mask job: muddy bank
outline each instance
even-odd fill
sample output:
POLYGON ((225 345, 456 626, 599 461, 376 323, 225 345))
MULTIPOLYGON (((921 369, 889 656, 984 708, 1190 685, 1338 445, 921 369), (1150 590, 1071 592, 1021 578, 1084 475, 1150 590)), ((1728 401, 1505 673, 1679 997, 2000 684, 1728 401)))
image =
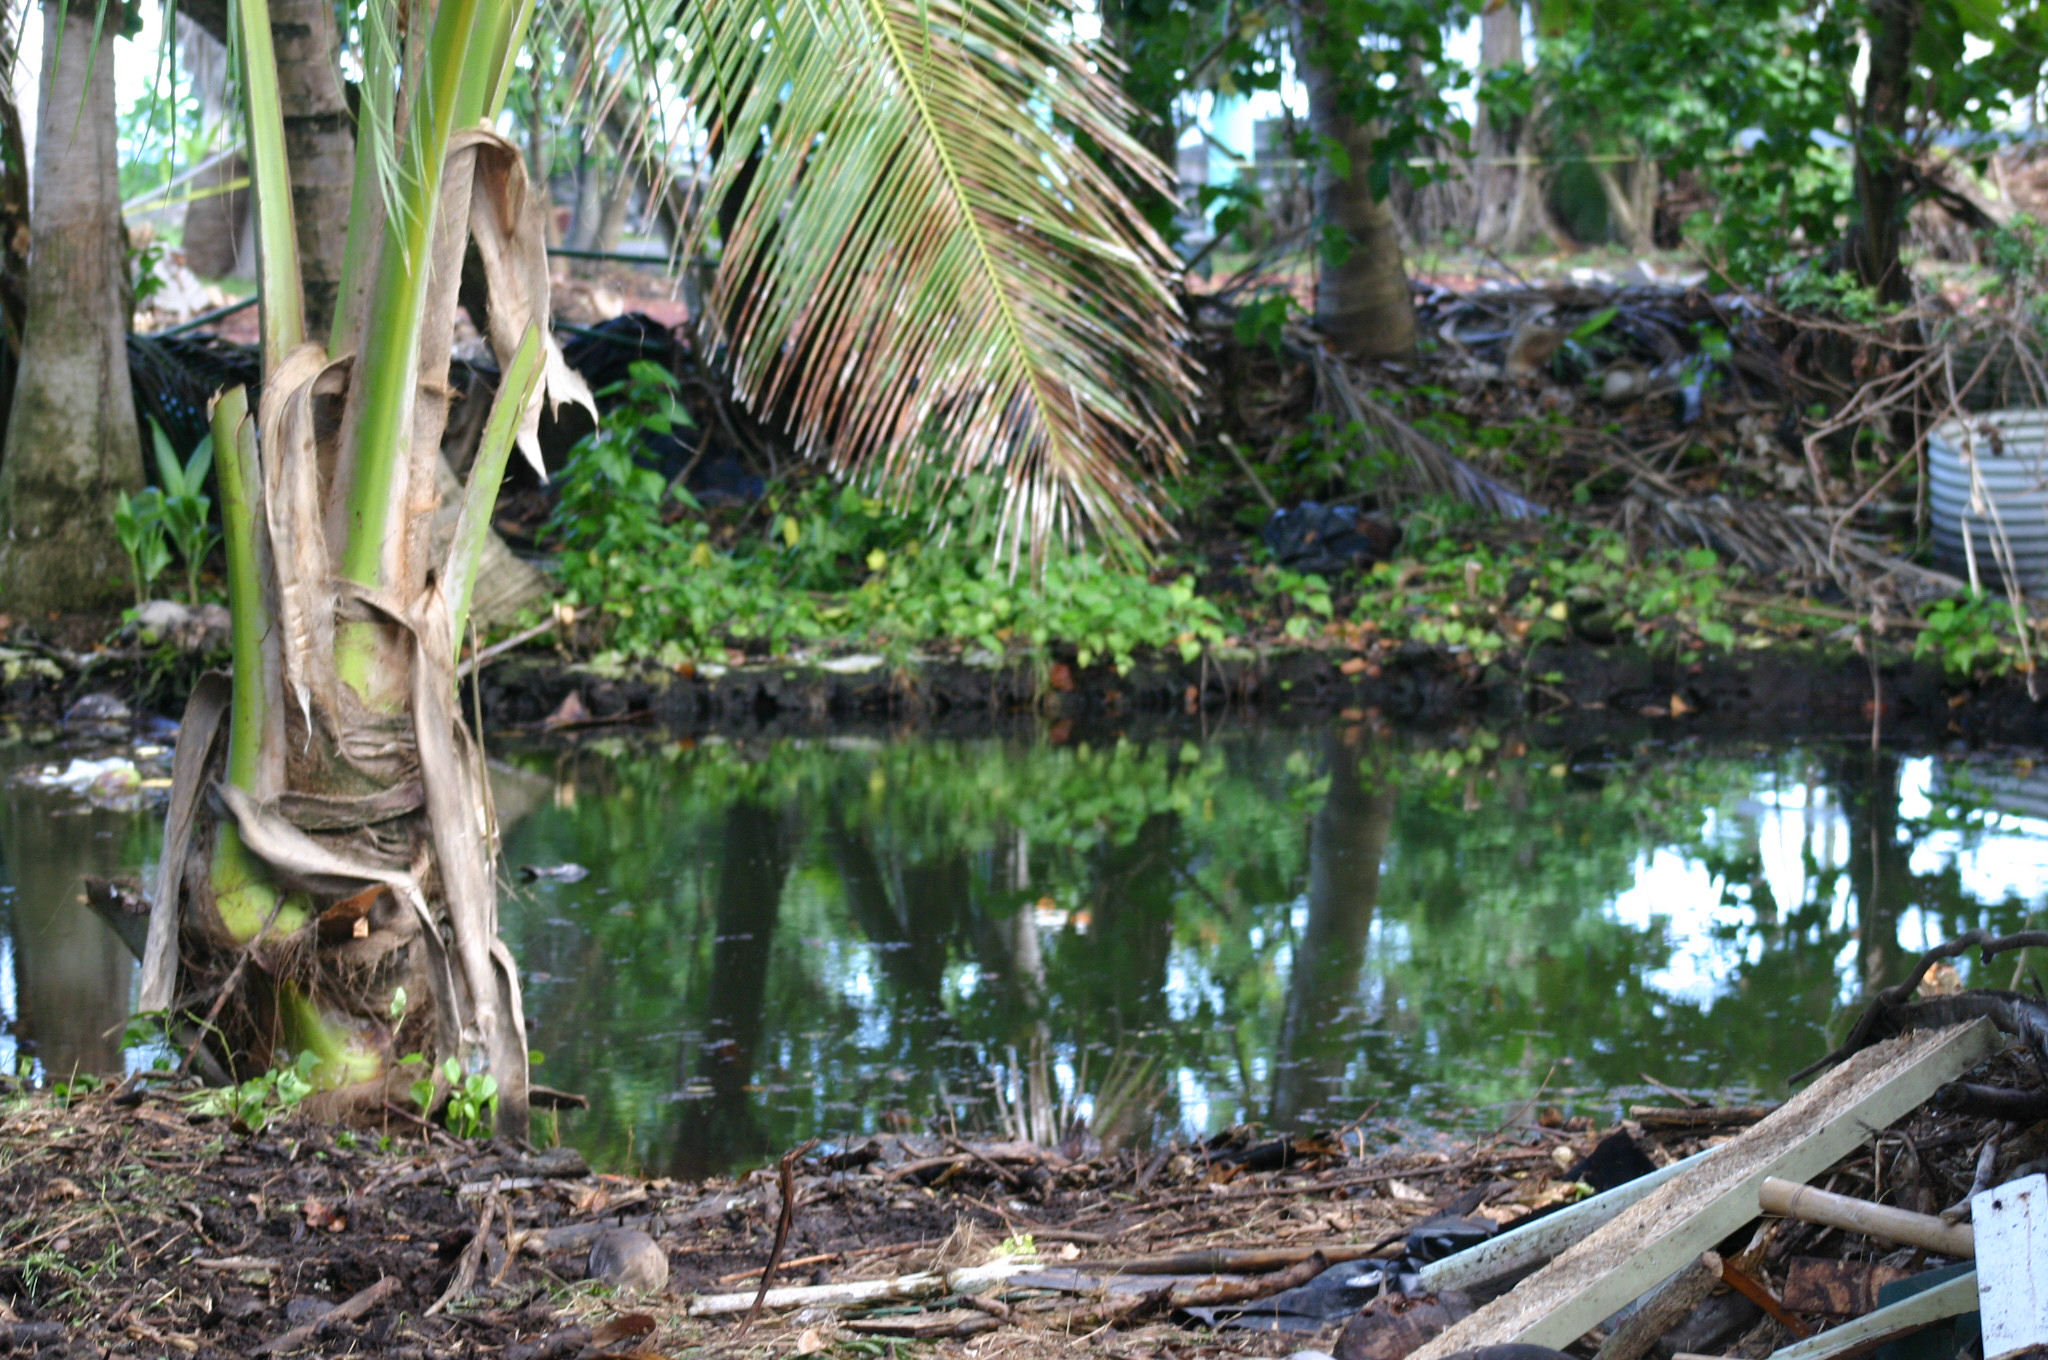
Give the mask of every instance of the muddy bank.
MULTIPOLYGON (((1127 724, 1202 727, 1235 716, 1289 722, 1368 719, 1416 729, 1536 720, 1565 729, 1725 736, 1869 737, 1874 721, 1886 737, 1924 744, 1959 738, 1975 743, 2048 745, 2048 704, 2036 703, 2020 675, 1970 684, 1896 651, 1875 664, 1848 644, 1795 641, 1688 660, 1632 646, 1572 641, 1481 664, 1469 652, 1408 643, 1361 653, 1335 649, 1247 650, 1185 662, 1153 656, 1125 673, 1063 661, 978 665, 947 657, 760 660, 669 669, 653 665, 595 668, 537 647, 490 664, 463 701, 466 712, 479 703, 487 731, 559 731, 641 722, 679 734, 809 735, 851 724, 965 736, 1020 722, 1111 731, 1127 724)), ((16 638, 0 642, 0 719, 31 725, 55 722, 86 693, 114 693, 135 711, 175 719, 199 674, 226 659, 215 654, 55 645, 16 638)))
POLYGON ((1897 658, 1874 665, 1848 647, 1790 645, 1682 662, 1630 647, 1576 644, 1538 648, 1526 657, 1480 666, 1467 654, 1411 646, 1378 660, 1324 651, 1294 651, 1187 662, 1142 661, 1121 677, 1108 668, 975 666, 936 660, 894 668, 876 658, 829 664, 755 663, 680 673, 656 669, 602 675, 553 659, 517 658, 485 671, 480 691, 487 728, 550 731, 641 722, 687 736, 723 732, 811 734, 843 725, 883 723, 942 733, 970 733, 1018 717, 1092 731, 1125 725, 1201 727, 1239 715, 1283 721, 1375 720, 1412 729, 1537 720, 1566 731, 1652 731, 1674 735, 1868 737, 1875 720, 1884 737, 1924 743, 1953 739, 2016 744, 2048 743, 2048 708, 2034 703, 2019 678, 1972 686, 1954 684, 1934 664, 1897 658))

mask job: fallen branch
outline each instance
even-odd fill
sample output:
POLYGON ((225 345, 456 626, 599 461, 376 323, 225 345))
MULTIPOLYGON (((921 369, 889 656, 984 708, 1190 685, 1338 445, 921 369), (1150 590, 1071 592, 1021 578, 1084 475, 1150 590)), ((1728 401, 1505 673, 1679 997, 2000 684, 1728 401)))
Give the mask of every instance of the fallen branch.
MULTIPOLYGON (((911 1302, 952 1293, 973 1292, 1001 1282, 1018 1273, 1039 1269, 1038 1263, 1013 1258, 983 1266, 943 1272, 923 1272, 889 1278, 771 1289, 759 1296, 765 1308, 835 1307, 886 1302, 911 1302)), ((754 1306, 756 1292, 698 1295, 686 1301, 685 1310, 688 1316, 720 1316, 746 1312, 754 1306)))
POLYGON ((398 1282, 395 1277, 384 1276, 316 1319, 291 1329, 252 1352, 258 1356, 289 1351, 344 1323, 359 1319, 397 1290, 398 1282))
POLYGON ((489 1231, 494 1214, 498 1206, 498 1200, 495 1194, 486 1198, 480 1210, 478 1223, 474 1235, 463 1251, 447 1288, 426 1311, 426 1316, 433 1316, 442 1312, 451 1304, 467 1294, 474 1285, 485 1250, 489 1231))
POLYGON ((1258 1274, 1289 1268, 1318 1255, 1329 1265, 1370 1258, 1407 1237, 1405 1231, 1370 1243, 1258 1249, 1207 1249, 1140 1257, 1085 1262, 1088 1268, 1130 1275, 1258 1274))
POLYGON ((1120 1301, 1076 1313, 1066 1324, 1067 1331, 1086 1327, 1097 1331, 1180 1310, 1253 1302, 1302 1286, 1329 1268, 1330 1264, 1319 1251, 1287 1269, 1272 1274, 1246 1279, 1205 1279, 1169 1285, 1120 1301))

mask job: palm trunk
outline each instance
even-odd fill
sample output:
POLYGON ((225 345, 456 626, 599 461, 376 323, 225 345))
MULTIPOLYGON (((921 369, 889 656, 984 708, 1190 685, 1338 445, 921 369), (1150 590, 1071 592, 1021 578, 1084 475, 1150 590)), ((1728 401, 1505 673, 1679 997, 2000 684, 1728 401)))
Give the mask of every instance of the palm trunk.
POLYGON ((442 0, 401 155, 413 166, 387 219, 375 181, 356 187, 347 237, 347 268, 373 270, 359 295, 352 278, 334 348, 306 340, 280 85, 265 5, 251 0, 237 9, 263 275, 264 393, 254 419, 240 387, 221 395, 214 413, 234 627, 232 696, 204 682, 187 710, 144 966, 142 1007, 174 1013, 195 994, 220 997, 207 1033, 228 1065, 245 1073, 286 1052, 317 1055, 318 1113, 378 1112, 411 1084, 398 1059, 412 1052, 458 1064, 459 1079, 496 1082, 499 1129, 517 1136, 526 1128, 526 1048, 517 973, 499 937, 493 863, 498 846, 480 757, 455 707, 454 661, 499 480, 515 441, 531 449, 543 395, 589 402, 546 338, 546 263, 539 223, 516 149, 487 131, 510 72, 515 12, 481 0, 442 0), (449 546, 432 550, 450 333, 465 246, 473 235, 490 297, 489 338, 504 373, 449 546))
POLYGON ((354 143, 351 121, 335 64, 337 45, 332 6, 325 0, 270 0, 278 52, 278 75, 309 336, 324 340, 333 325, 341 282, 354 174, 354 143))
POLYGON ((1326 159, 1316 169, 1315 196, 1318 219, 1330 236, 1323 243, 1318 266, 1315 315, 1319 326, 1339 351, 1358 359, 1394 358, 1413 351, 1416 341, 1416 320, 1392 203, 1373 192, 1369 177, 1375 150, 1375 130, 1352 117, 1345 107, 1345 71, 1341 69, 1343 46, 1320 4, 1303 6, 1296 37, 1297 64, 1308 90, 1312 128, 1328 144, 1340 148, 1349 165, 1340 167, 1326 159))
POLYGON ((115 130, 114 71, 110 54, 95 62, 92 7, 46 0, 43 82, 39 107, 26 329, 0 469, 0 575, 12 610, 87 609, 115 605, 127 596, 127 569, 112 523, 115 495, 141 485, 141 459, 124 344, 129 315, 115 130))

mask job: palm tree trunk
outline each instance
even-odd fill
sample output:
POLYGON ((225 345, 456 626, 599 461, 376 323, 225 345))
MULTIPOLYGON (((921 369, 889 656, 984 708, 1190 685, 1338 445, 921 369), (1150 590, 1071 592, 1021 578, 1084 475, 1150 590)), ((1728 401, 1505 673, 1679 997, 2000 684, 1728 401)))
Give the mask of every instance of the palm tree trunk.
POLYGON ((1297 63, 1308 91, 1312 127, 1326 144, 1340 148, 1348 164, 1340 167, 1326 159, 1315 171, 1316 215, 1330 237, 1323 242, 1317 277, 1315 317, 1337 350, 1358 359, 1393 358, 1413 351, 1416 340, 1415 315, 1392 203, 1373 192, 1370 177, 1376 142, 1375 128, 1357 121, 1346 109, 1343 35, 1334 33, 1322 4, 1304 4, 1296 35, 1297 63))
POLYGON ((337 309, 354 175, 354 145, 351 121, 335 62, 338 45, 332 7, 326 0, 271 0, 272 23, 277 45, 277 67, 292 185, 293 207, 305 295, 308 337, 323 340, 329 333, 337 309))
POLYGON ((115 495, 141 485, 141 462, 124 339, 129 317, 115 132, 114 67, 109 54, 94 62, 94 13, 91 7, 46 0, 43 78, 36 149, 26 332, 0 468, 0 573, 11 609, 91 609, 116 603, 127 594, 127 570, 112 524, 115 495))

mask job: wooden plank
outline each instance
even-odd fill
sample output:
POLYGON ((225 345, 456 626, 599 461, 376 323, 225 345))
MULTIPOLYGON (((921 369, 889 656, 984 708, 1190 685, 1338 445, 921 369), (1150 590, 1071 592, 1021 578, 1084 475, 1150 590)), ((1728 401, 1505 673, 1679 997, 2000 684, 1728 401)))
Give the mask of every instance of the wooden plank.
POLYGON ((1995 1053, 2001 1039, 1989 1022, 1981 1020, 1948 1029, 1910 1034, 1864 1050, 1827 1073, 1763 1121, 1731 1140, 1690 1174, 1672 1179, 1510 1291, 1418 1349, 1412 1360, 1440 1360, 1462 1350, 1507 1342, 1563 1348, 1758 1215, 1758 1189, 1767 1175, 1803 1181, 1825 1170, 1869 1136, 1919 1107, 1936 1089, 1995 1053))
POLYGON ((1438 1294, 1447 1289, 1466 1291, 1546 1262, 1580 1241, 1672 1179, 1688 1174, 1719 1148, 1711 1148, 1497 1236, 1485 1242, 1425 1266, 1418 1272, 1424 1293, 1438 1294))
POLYGON ((1978 1295, 1983 1321, 1983 1355, 1990 1360, 2027 1348, 2048 1345, 2048 1178, 2036 1173, 1973 1196, 1972 1217, 1976 1227, 1978 1295))
POLYGON ((1833 1360, 1853 1353, 1860 1354, 1894 1338, 1977 1309, 1977 1274, 1970 1272, 1774 1353, 1770 1360, 1833 1360))

